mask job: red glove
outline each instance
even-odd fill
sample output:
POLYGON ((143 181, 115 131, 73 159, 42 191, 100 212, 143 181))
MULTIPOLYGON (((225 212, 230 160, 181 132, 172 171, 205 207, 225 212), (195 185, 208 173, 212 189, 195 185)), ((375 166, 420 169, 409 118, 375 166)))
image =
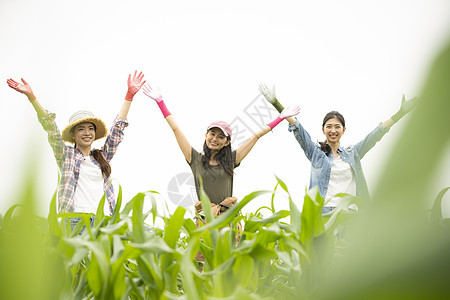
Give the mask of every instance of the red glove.
POLYGON ((141 71, 136 77, 137 71, 135 71, 135 72, 132 79, 130 74, 129 74, 127 83, 128 85, 128 89, 125 98, 125 100, 132 101, 135 94, 140 90, 142 86, 146 81, 142 81, 144 74, 143 75, 141 71))

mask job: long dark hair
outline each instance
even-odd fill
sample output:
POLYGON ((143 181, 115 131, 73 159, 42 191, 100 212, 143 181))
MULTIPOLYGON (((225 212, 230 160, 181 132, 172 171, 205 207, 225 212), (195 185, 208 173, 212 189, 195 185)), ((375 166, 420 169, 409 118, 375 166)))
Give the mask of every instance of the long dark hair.
MULTIPOLYGON (((338 120, 345 129, 345 120, 343 116, 343 115, 336 111, 332 111, 328 113, 325 116, 323 120, 322 129, 323 130, 325 125, 327 121, 333 118, 339 119, 338 120)), ((320 148, 327 156, 329 156, 331 152, 331 148, 328 144, 326 139, 324 142, 319 142, 320 148)))
MULTIPOLYGON (((93 149, 91 152, 95 160, 99 163, 101 171, 104 177, 107 178, 110 176, 111 172, 111 167, 109 163, 106 159, 104 155, 103 156, 103 151, 98 149, 93 149)), ((73 133, 75 128, 75 127, 76 126, 72 127, 70 131, 73 133)), ((94 128, 96 132, 96 128, 95 124, 92 123, 94 127, 94 128)), ((75 149, 76 148, 76 144, 74 144, 75 149)))
POLYGON ((97 149, 93 149, 92 152, 92 154, 95 160, 99 163, 101 171, 105 178, 107 178, 110 176, 111 172, 111 167, 107 160, 106 160, 102 150, 97 149))
MULTIPOLYGON (((234 167, 234 163, 232 155, 231 144, 230 142, 228 145, 223 147, 215 156, 214 159, 219 162, 219 166, 220 165, 224 168, 225 172, 231 176, 235 175, 233 171, 234 167)), ((204 153, 201 158, 202 164, 205 169, 210 168, 211 151, 207 146, 206 142, 205 140, 203 147, 203 151, 204 153)), ((230 141, 230 137, 227 137, 227 141, 230 141)))

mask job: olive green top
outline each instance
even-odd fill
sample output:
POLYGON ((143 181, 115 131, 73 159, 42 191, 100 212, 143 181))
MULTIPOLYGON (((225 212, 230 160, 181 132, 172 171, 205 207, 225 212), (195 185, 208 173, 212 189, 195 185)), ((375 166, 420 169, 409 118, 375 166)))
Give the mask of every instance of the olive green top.
MULTIPOLYGON (((195 179, 195 185, 198 198, 200 201, 200 175, 203 182, 203 189, 210 199, 211 203, 218 204, 228 197, 231 197, 233 192, 233 177, 226 173, 222 165, 210 165, 210 168, 206 169, 203 166, 201 160, 202 155, 193 148, 191 149, 191 161, 189 164, 195 179)), ((240 165, 236 163, 236 150, 231 152, 234 163, 234 169, 240 165)))

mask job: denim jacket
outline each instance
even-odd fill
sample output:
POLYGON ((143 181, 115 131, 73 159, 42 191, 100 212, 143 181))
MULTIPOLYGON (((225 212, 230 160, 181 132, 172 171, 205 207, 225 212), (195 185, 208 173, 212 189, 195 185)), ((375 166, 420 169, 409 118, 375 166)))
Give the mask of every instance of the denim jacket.
MULTIPOLYGON (((306 156, 311 162, 310 184, 309 189, 315 186, 319 186, 319 191, 322 197, 325 197, 328 187, 333 160, 333 149, 328 157, 321 149, 319 145, 313 142, 309 134, 303 127, 297 119, 294 124, 290 124, 288 130, 294 132, 294 135, 304 152, 306 156)), ((350 165, 355 177, 356 185, 356 196, 360 197, 364 199, 369 199, 369 193, 367 184, 365 179, 360 161, 364 156, 390 129, 384 127, 380 124, 361 141, 355 145, 352 145, 345 148, 341 146, 338 149, 339 154, 343 160, 350 165)))

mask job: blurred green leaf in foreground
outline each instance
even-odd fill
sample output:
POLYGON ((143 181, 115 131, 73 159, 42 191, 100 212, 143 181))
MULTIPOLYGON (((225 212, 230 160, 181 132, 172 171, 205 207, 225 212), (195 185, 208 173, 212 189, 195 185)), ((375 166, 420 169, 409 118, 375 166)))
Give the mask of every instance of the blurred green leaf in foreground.
MULTIPOLYGON (((356 223, 351 225, 358 229, 352 237, 351 246, 342 258, 337 262, 338 266, 334 274, 330 275, 329 280, 322 290, 318 292, 312 299, 449 299, 450 257, 450 231, 445 227, 431 224, 425 211, 430 209, 430 198, 427 194, 440 164, 444 161, 444 156, 450 149, 450 132, 448 124, 450 117, 450 43, 434 61, 423 88, 418 106, 410 115, 394 150, 388 160, 368 209, 359 215, 356 223)), ((450 173, 447 177, 450 184, 450 173)))

